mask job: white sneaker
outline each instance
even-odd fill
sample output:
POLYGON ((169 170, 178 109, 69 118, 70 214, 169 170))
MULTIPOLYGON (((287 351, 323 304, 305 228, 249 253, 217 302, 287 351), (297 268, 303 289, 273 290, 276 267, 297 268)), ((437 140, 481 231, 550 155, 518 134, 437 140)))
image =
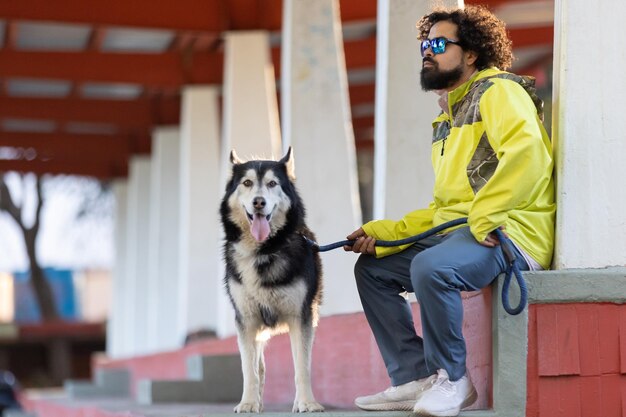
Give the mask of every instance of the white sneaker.
POLYGON ((470 379, 467 374, 457 381, 450 381, 446 370, 439 369, 436 379, 430 388, 424 391, 416 403, 413 410, 416 413, 422 416, 453 417, 458 415, 461 409, 469 406, 475 402, 477 398, 477 393, 470 379))
POLYGON ((433 384, 438 375, 431 375, 431 376, 418 380, 413 381, 397 386, 388 387, 385 391, 379 393, 367 396, 357 397, 354 402, 357 407, 364 410, 373 411, 411 411, 420 395, 433 384))

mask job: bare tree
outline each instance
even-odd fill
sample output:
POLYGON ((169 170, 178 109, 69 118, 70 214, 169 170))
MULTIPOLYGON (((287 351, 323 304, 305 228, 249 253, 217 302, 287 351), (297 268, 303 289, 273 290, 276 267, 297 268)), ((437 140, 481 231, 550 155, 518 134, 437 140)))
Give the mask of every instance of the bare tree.
POLYGON ((39 230, 41 213, 44 202, 42 190, 42 177, 36 176, 36 191, 37 199, 33 224, 29 226, 26 225, 24 219, 24 203, 18 205, 12 197, 4 174, 0 172, 0 211, 6 212, 17 224, 22 232, 26 251, 29 261, 31 284, 41 311, 42 320, 48 321, 58 319, 59 315, 52 292, 51 288, 39 263, 36 248, 36 241, 39 230))

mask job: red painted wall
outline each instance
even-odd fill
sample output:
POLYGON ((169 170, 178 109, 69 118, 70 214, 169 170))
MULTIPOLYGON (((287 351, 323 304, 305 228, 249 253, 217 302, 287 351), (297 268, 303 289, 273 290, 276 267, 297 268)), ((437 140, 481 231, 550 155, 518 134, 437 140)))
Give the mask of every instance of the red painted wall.
POLYGON ((603 303, 558 304, 532 305, 529 312, 528 400, 526 416, 531 417, 626 417, 626 305, 619 305, 603 303))

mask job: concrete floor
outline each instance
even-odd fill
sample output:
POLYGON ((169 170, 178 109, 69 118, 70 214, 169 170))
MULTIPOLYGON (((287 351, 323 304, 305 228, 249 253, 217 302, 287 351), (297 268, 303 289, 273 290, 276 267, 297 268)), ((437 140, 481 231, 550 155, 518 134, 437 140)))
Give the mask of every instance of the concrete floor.
MULTIPOLYGON (((242 416, 233 412, 236 403, 170 403, 151 405, 140 405, 129 399, 101 398, 85 399, 77 400, 68 398, 59 391, 55 392, 40 392, 29 396, 29 409, 35 409, 37 417, 44 417, 62 415, 66 417, 84 416, 87 409, 89 417, 111 417, 115 416, 124 417, 185 417, 242 416)), ((406 417, 415 415, 408 412, 367 412, 356 409, 338 409, 326 406, 326 411, 319 417, 354 417, 358 416, 379 417, 406 417)), ((299 415, 291 412, 291 404, 267 404, 261 416, 266 417, 282 417, 299 415)), ((474 417, 492 417, 496 415, 491 411, 473 411, 461 413, 461 416, 474 417)))

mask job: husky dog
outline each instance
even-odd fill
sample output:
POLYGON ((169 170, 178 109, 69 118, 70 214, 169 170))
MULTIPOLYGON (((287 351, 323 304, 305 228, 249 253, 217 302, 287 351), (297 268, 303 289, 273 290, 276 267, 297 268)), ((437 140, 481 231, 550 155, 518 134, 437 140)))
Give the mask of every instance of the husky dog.
POLYGON ((244 383, 242 400, 234 409, 237 413, 262 411, 265 368, 263 352, 265 341, 273 334, 289 331, 295 372, 296 393, 292 412, 316 412, 324 409, 314 398, 310 380, 311 352, 322 288, 320 256, 305 241, 304 236, 315 241, 314 236, 305 223, 305 209, 294 185, 295 176, 292 151, 290 147, 286 154, 280 161, 254 160, 243 162, 231 151, 232 171, 220 209, 222 222, 225 233, 224 254, 226 266, 225 286, 235 312, 244 383))

